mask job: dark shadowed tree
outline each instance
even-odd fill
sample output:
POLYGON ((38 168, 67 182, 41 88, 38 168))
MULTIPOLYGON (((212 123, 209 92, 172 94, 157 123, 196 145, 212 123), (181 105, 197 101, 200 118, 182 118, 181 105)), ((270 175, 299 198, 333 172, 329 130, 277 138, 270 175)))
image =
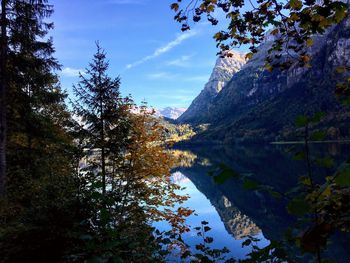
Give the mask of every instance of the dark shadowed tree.
POLYGON ((58 85, 58 77, 53 71, 61 68, 56 60, 52 55, 54 51, 52 39, 47 37, 48 31, 53 28, 53 24, 43 21, 53 13, 52 6, 48 4, 46 0, 2 0, 1 5, 1 61, 0 94, 1 101, 0 110, 1 121, 0 148, 0 181, 2 192, 4 192, 5 179, 5 172, 10 173, 11 164, 6 162, 6 154, 9 161, 13 160, 11 154, 11 149, 23 153, 22 158, 29 157, 26 161, 27 168, 33 171, 35 162, 29 160, 34 154, 24 154, 25 148, 28 152, 34 145, 34 139, 44 135, 40 130, 46 125, 41 117, 46 118, 48 113, 45 109, 49 108, 54 104, 61 103, 64 97, 58 85), (14 138, 18 138, 20 133, 25 137, 26 145, 18 143, 14 138))
MULTIPOLYGON (((61 91, 56 71, 61 67, 53 56, 54 51, 52 39, 48 37, 49 30, 54 26, 45 20, 53 13, 52 7, 44 0, 10 0, 2 2, 3 10, 6 10, 6 31, 7 36, 5 48, 7 52, 6 60, 0 61, 6 64, 5 80, 2 69, 1 84, 5 84, 6 100, 2 100, 2 107, 5 111, 7 118, 4 123, 7 127, 6 144, 7 165, 6 182, 6 198, 1 200, 0 211, 0 242, 2 261, 16 262, 27 261, 28 257, 37 262, 51 261, 46 257, 53 259, 67 246, 68 238, 62 236, 68 235, 67 229, 71 227, 71 221, 77 209, 73 209, 75 184, 73 177, 73 169, 72 162, 74 150, 72 138, 69 134, 72 123, 64 102, 66 95, 61 91), (42 249, 39 254, 38 248, 42 249)), ((2 177, 2 186, 6 178, 2 177)))
POLYGON ((6 78, 7 52, 8 47, 7 46, 7 17, 6 13, 7 9, 7 0, 1 0, 1 14, 0 21, 1 25, 0 48, 0 61, 1 65, 0 66, 0 196, 4 196, 5 192, 6 168, 6 137, 7 131, 6 108, 6 98, 7 82, 6 78))

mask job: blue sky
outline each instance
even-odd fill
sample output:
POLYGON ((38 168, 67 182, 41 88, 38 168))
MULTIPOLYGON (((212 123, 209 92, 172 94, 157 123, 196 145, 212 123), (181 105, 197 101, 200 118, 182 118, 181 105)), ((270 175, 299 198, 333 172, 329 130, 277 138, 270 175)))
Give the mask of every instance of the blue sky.
POLYGON ((51 19, 55 24, 55 29, 51 32, 56 49, 56 56, 63 66, 61 77, 62 87, 70 93, 72 85, 78 81, 77 73, 87 66, 96 50, 95 43, 98 40, 107 53, 110 64, 109 74, 114 77, 119 75, 122 81, 121 90, 123 95, 131 94, 137 103, 145 99, 151 106, 159 108, 168 106, 181 107, 188 107, 191 102, 199 93, 208 79, 215 63, 217 50, 212 35, 217 29, 206 23, 201 23, 195 26, 192 30, 185 33, 181 33, 179 24, 173 20, 174 13, 169 7, 173 0, 50 0, 54 6, 55 12, 51 19))

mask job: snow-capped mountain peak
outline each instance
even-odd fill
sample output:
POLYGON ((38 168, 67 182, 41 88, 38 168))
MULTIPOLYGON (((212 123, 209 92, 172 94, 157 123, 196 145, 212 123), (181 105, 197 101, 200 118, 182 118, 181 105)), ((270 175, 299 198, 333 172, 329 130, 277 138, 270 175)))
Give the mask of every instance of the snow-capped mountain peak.
POLYGON ((181 116, 187 109, 188 108, 184 108, 168 107, 164 107, 166 108, 157 109, 155 114, 156 116, 160 116, 172 119, 174 119, 174 120, 181 116))

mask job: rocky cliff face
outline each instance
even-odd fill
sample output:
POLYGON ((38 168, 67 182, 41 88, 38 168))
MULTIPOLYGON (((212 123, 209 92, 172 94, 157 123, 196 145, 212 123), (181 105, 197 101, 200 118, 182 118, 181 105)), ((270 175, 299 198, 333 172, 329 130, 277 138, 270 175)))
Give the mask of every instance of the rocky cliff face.
POLYGON ((196 123, 200 123, 209 113, 209 106, 213 100, 235 73, 238 72, 245 63, 245 55, 237 52, 231 51, 229 56, 222 58, 218 58, 216 62, 215 66, 209 80, 206 84, 204 88, 198 96, 194 100, 186 112, 181 115, 178 120, 180 122, 196 123))
POLYGON ((313 56, 311 68, 292 67, 286 71, 275 70, 270 73, 263 69, 265 55, 272 40, 268 39, 262 45, 259 52, 239 71, 231 79, 213 99, 205 106, 207 110, 196 119, 191 119, 191 123, 211 123, 210 128, 204 133, 197 136, 197 141, 209 141, 229 142, 238 140, 249 141, 269 141, 285 139, 296 139, 294 121, 297 115, 304 114, 310 115, 319 111, 327 113, 323 126, 331 127, 335 126, 339 130, 340 138, 349 136, 348 124, 350 123, 350 115, 348 109, 342 108, 334 94, 336 84, 340 77, 334 71, 339 66, 350 66, 350 18, 348 18, 322 36, 315 36, 315 44, 311 50, 313 56))

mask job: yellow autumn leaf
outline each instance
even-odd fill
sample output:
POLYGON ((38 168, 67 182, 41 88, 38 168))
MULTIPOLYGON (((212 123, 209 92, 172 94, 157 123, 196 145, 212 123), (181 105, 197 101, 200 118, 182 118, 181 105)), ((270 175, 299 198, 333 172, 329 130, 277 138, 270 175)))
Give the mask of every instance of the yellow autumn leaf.
POLYGON ((336 72, 340 74, 345 72, 346 71, 346 67, 344 66, 340 66, 336 68, 336 72))
POLYGON ((172 4, 171 5, 171 9, 175 11, 176 12, 177 12, 179 8, 179 4, 178 3, 174 3, 172 4))
POLYGON ((245 56, 245 59, 248 60, 249 60, 253 57, 253 53, 251 51, 249 54, 248 52, 245 56))
POLYGON ((208 5, 207 12, 209 13, 214 12, 215 8, 214 9, 214 5, 210 5, 209 7, 208 5))
POLYGON ((221 32, 217 32, 214 36, 213 38, 217 40, 220 40, 222 37, 222 33, 221 32))
POLYGON ((302 2, 299 0, 290 0, 289 4, 290 4, 291 9, 298 10, 300 10, 302 7, 302 2))
POLYGON ((264 64, 266 65, 264 66, 267 71, 272 72, 273 68, 273 66, 272 65, 267 63, 268 64, 264 64))
POLYGON ((312 46, 314 43, 313 39, 309 38, 308 40, 307 38, 306 44, 308 47, 312 46))
POLYGON ((309 59, 311 59, 309 55, 304 55, 299 58, 305 63, 309 61, 311 60, 309 59))
POLYGON ((295 21, 299 20, 299 16, 295 13, 292 13, 288 19, 288 21, 295 21))
POLYGON ((331 187, 329 186, 328 185, 322 193, 322 196, 325 197, 330 197, 331 193, 331 187))
POLYGON ((273 30, 272 30, 270 34, 273 35, 277 35, 279 33, 279 29, 277 28, 273 30))

